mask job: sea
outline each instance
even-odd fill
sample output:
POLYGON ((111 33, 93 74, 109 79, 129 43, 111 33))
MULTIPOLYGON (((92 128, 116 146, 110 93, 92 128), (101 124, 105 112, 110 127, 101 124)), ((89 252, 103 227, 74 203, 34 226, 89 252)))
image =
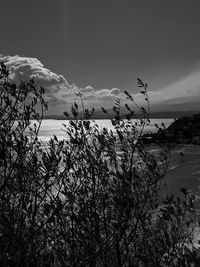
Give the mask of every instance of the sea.
MULTIPOLYGON (((69 121, 67 120, 44 119, 42 122, 39 133, 38 137, 45 145, 55 134, 59 140, 65 139, 66 138, 66 134, 64 130, 65 129, 63 125, 64 123, 67 127, 69 125, 69 121)), ((156 124, 160 127, 162 127, 162 123, 164 123, 165 127, 168 127, 174 120, 175 119, 165 118, 161 118, 157 119, 150 119, 150 123, 145 126, 144 131, 145 133, 150 132, 156 132, 157 129, 155 125, 156 124)), ((100 130, 104 128, 104 127, 108 129, 109 130, 114 130, 114 128, 110 120, 108 119, 99 119, 91 122, 94 123, 98 125, 100 130)), ((34 121, 31 122, 34 123, 34 121)))

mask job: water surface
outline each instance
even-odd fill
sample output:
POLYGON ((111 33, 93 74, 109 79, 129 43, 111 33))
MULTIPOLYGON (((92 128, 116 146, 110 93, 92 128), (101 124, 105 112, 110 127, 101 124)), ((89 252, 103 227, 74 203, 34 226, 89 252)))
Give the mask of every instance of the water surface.
MULTIPOLYGON (((65 139, 66 137, 66 133, 64 132, 64 128, 63 124, 69 125, 69 121, 67 120, 57 120, 49 119, 47 120, 43 119, 41 127, 39 133, 39 139, 46 143, 49 139, 55 135, 56 135, 58 139, 65 139)), ((160 127, 163 122, 167 128, 173 121, 173 119, 162 119, 158 118, 160 119, 152 119, 150 120, 150 124, 145 126, 144 132, 155 132, 156 130, 155 123, 160 127)), ((100 130, 104 127, 108 129, 109 130, 114 130, 114 128, 110 120, 108 119, 104 119, 100 120, 95 120, 95 123, 99 126, 100 130)))

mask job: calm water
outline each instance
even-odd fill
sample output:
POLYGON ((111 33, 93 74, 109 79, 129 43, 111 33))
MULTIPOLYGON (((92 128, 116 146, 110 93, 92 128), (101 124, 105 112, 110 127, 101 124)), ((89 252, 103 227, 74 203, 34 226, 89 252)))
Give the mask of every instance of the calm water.
MULTIPOLYGON (((40 130, 39 135, 39 139, 44 142, 46 143, 53 135, 56 135, 58 139, 62 139, 66 138, 66 135, 64 131, 63 132, 64 128, 63 123, 67 125, 69 124, 69 121, 65 120, 43 120, 40 130)), ((155 123, 157 123, 160 127, 162 122, 164 123, 167 128, 173 121, 173 119, 151 119, 150 122, 150 124, 145 126, 145 132, 155 132, 156 130, 155 123)), ((110 120, 104 119, 102 120, 96 120, 95 122, 100 128, 101 130, 104 126, 105 127, 110 130, 112 129, 113 131, 113 127, 110 120)))

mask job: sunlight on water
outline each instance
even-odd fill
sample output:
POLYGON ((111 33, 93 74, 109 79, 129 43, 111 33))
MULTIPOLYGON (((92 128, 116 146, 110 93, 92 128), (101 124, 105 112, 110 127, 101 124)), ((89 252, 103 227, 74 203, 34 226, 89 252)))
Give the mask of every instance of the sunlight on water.
MULTIPOLYGON (((54 120, 48 119, 50 120, 43 120, 39 133, 39 139, 45 143, 48 142, 49 139, 55 135, 56 135, 58 139, 62 139, 66 138, 66 133, 64 132, 64 128, 63 123, 67 125, 69 125, 69 121, 67 120, 54 120)), ((150 122, 150 124, 145 126, 144 132, 155 132, 156 130, 155 123, 159 124, 157 125, 161 127, 161 123, 164 123, 167 128, 173 121, 173 119, 151 119, 150 122)), ((114 130, 114 128, 110 120, 106 119, 102 119, 104 120, 96 120, 95 123, 99 126, 100 130, 104 128, 104 127, 108 129, 109 130, 114 130)))

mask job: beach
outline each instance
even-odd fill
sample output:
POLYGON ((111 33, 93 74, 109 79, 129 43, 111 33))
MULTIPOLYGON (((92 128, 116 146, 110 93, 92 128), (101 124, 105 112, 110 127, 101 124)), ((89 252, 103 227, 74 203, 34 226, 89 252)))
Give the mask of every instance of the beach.
POLYGON ((176 195, 180 193, 180 188, 183 187, 189 190, 195 194, 197 200, 200 200, 200 146, 190 145, 184 145, 180 144, 171 150, 170 155, 170 161, 168 170, 165 179, 166 184, 163 189, 163 195, 170 194, 174 194, 176 195))

